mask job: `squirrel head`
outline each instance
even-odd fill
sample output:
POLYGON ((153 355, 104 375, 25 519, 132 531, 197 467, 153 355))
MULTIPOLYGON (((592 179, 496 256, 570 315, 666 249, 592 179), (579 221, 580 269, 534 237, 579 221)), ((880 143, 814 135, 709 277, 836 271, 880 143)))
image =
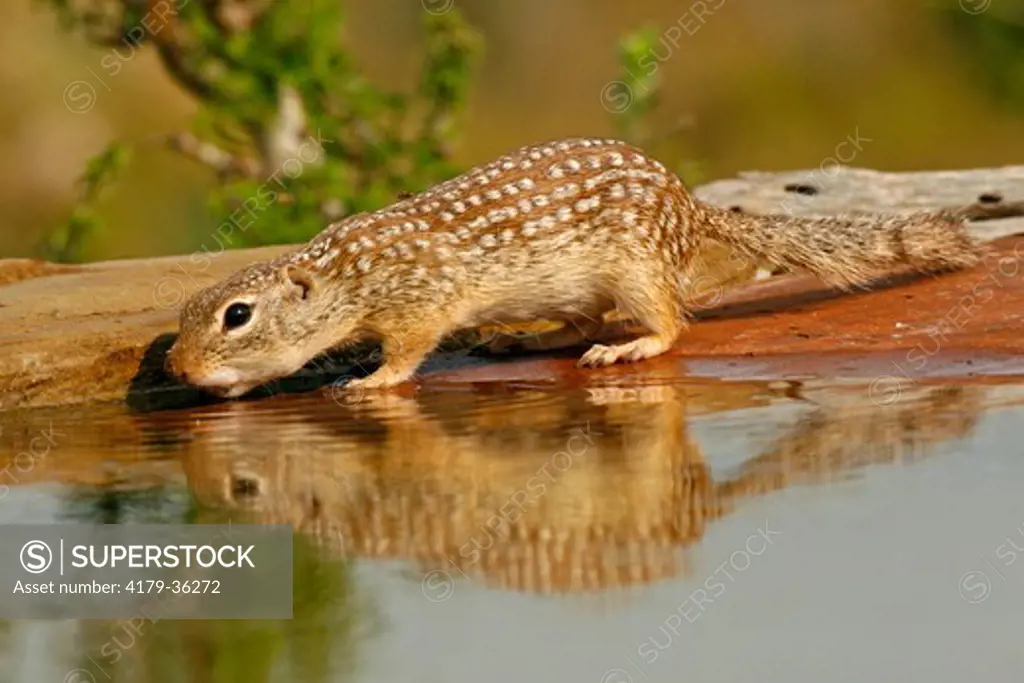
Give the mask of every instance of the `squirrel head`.
POLYGON ((169 374, 185 382, 226 398, 237 397, 266 382, 292 374, 325 349, 320 346, 328 322, 330 303, 319 277, 309 270, 293 263, 277 261, 252 265, 217 284, 200 291, 187 301, 180 313, 179 336, 168 353, 165 368, 169 374))

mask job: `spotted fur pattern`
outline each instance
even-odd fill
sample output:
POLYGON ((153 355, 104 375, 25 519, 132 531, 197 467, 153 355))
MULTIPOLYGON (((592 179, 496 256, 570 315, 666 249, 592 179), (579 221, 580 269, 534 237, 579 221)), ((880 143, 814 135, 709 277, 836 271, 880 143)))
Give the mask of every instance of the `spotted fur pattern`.
POLYGON ((371 214, 357 214, 333 224, 298 251, 271 262, 255 265, 196 295, 182 310, 180 335, 168 363, 171 372, 229 396, 293 371, 321 352, 344 343, 367 338, 383 340, 385 362, 379 371, 353 385, 384 387, 404 382, 444 336, 460 328, 544 319, 566 322, 566 327, 535 343, 536 349, 576 344, 597 334, 604 313, 619 308, 650 330, 649 335, 613 346, 595 345, 581 357, 580 365, 599 366, 657 356, 670 348, 684 329, 688 297, 682 274, 699 241, 707 237, 730 244, 753 257, 784 267, 806 268, 830 282, 847 287, 892 266, 907 263, 924 270, 971 265, 977 257, 960 220, 942 215, 809 219, 733 214, 694 200, 675 174, 637 148, 615 140, 567 139, 523 148, 371 214), (254 320, 242 330, 225 331, 220 317, 233 301, 251 304, 254 320))

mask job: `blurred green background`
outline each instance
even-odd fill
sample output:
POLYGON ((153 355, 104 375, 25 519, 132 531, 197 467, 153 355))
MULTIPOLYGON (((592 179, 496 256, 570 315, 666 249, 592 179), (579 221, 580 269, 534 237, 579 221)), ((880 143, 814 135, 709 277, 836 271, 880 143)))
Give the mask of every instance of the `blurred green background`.
MULTIPOLYGON (((417 187, 525 143, 563 136, 628 134, 695 184, 750 169, 775 170, 815 167, 850 135, 867 139, 851 165, 891 170, 936 169, 1023 163, 1024 142, 1024 0, 802 0, 608 1, 586 0, 491 2, 454 2, 455 10, 480 38, 464 109, 445 134, 452 156, 418 174, 414 160, 409 185, 417 187), (607 83, 622 78, 622 57, 657 66, 657 105, 637 101, 624 115, 610 112, 601 98, 607 83), (673 25, 689 27, 673 46, 660 40, 673 25), (635 32, 647 28, 647 42, 635 32)), ((75 259, 92 260, 190 252, 200 247, 224 217, 209 200, 217 181, 213 171, 167 148, 164 137, 191 128, 200 103, 165 72, 151 44, 132 54, 113 77, 102 65, 112 48, 92 46, 81 32, 61 29, 55 7, 105 3, 50 0, 10 0, 0 4, 0 34, 6 59, 0 62, 0 178, 0 256, 38 256, 49 235, 67 222, 82 191, 77 183, 89 161, 118 139, 137 146, 119 181, 103 192, 93 208, 103 227, 83 238, 75 259), (95 84, 96 104, 82 113, 66 107, 66 89, 77 80, 95 84)), ((350 62, 344 67, 385 92, 412 92, 424 85, 424 55, 435 54, 423 22, 453 4, 444 0, 337 1, 345 14, 335 37, 350 62)), ((325 179, 350 199, 343 211, 375 207, 393 199, 394 182, 369 186, 365 196, 341 174, 325 179)), ((300 241, 316 230, 310 222, 292 232, 275 232, 264 241, 300 241)), ((308 12, 319 0, 277 0, 296 12, 308 12)), ((344 137, 353 130, 323 131, 324 138, 344 137)))

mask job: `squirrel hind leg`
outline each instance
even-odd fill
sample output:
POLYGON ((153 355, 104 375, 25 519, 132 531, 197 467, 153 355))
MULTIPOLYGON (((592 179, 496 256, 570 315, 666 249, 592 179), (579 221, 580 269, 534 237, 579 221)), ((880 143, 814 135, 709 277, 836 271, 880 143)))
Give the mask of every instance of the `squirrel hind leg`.
POLYGON ((621 311, 641 323, 650 333, 629 342, 611 345, 594 344, 577 362, 577 366, 594 368, 606 366, 621 362, 635 362, 661 355, 669 350, 686 327, 685 312, 674 280, 666 277, 662 283, 627 276, 628 280, 622 282, 616 297, 621 311))
POLYGON ((636 362, 661 355, 671 348, 674 340, 671 341, 663 335, 653 334, 643 336, 626 343, 611 345, 595 344, 578 360, 577 366, 583 368, 595 368, 607 366, 622 362, 636 362))

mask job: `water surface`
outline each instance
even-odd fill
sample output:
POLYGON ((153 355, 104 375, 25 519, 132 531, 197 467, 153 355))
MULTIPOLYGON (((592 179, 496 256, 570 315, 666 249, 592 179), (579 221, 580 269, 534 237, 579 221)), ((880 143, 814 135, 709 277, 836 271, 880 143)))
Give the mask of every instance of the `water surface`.
POLYGON ((473 390, 440 388, 344 406, 320 392, 144 414, 111 405, 4 416, 3 447, 15 453, 43 432, 52 444, 0 501, 0 523, 66 521, 118 523, 252 521, 291 524, 307 543, 297 545, 294 620, 273 622, 7 622, 0 626, 0 681, 515 681, 529 679, 592 682, 703 680, 1018 680, 1024 661, 1019 645, 1024 595, 1024 563, 1014 563, 1024 544, 1022 387, 1014 384, 923 384, 880 401, 866 382, 723 382, 710 380, 552 390, 482 384, 473 390), (111 642, 122 656, 116 664, 100 654, 111 642))

